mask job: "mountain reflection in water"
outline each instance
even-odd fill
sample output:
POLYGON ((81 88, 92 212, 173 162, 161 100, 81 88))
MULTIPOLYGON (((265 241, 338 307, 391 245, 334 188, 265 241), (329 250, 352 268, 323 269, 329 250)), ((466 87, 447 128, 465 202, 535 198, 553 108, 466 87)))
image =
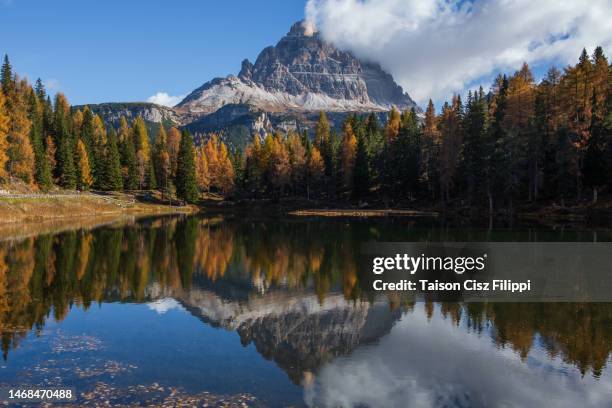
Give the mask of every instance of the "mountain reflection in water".
MULTIPOLYGON (((612 348, 612 304, 438 303, 396 295, 373 298, 363 290, 357 266, 361 243, 369 241, 555 241, 612 240, 611 231, 565 230, 538 228, 489 229, 452 228, 425 220, 332 220, 292 219, 282 220, 187 217, 163 217, 121 225, 43 235, 17 240, 0 240, 0 328, 5 364, 11 365, 11 353, 43 331, 50 320, 61 322, 77 309, 88 310, 95 304, 147 304, 159 313, 179 307, 211 327, 237 333, 243 346, 253 345, 260 356, 275 363, 295 385, 303 387, 304 403, 315 406, 406 406, 408 400, 419 406, 491 406, 500 402, 517 406, 568 405, 600 406, 612 402, 612 386, 609 365, 612 348)), ((297 404, 259 396, 272 405, 297 404)), ((182 378, 177 374, 174 385, 181 386, 182 378)), ((0 370, 0 382, 7 381, 0 370)))

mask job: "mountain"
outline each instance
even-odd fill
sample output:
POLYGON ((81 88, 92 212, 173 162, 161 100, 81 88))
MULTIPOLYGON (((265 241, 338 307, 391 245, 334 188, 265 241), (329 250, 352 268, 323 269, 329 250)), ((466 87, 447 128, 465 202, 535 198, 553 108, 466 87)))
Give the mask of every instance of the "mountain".
POLYGON ((238 76, 230 75, 225 78, 215 78, 195 90, 176 106, 177 111, 187 114, 198 116, 212 113, 228 104, 246 104, 271 113, 292 111, 305 112, 314 111, 343 112, 353 111, 357 112, 388 111, 393 104, 402 110, 417 107, 415 103, 378 64, 360 61, 349 52, 339 50, 331 44, 322 40, 318 33, 308 35, 301 21, 291 27, 291 31, 274 46, 265 48, 259 55, 254 64, 247 60, 242 61, 242 67, 238 76))
POLYGON ((116 125, 121 114, 129 118, 141 115, 153 129, 161 123, 186 127, 194 133, 221 131, 232 144, 243 144, 253 132, 261 133, 275 128, 303 130, 312 128, 320 111, 326 111, 333 127, 339 127, 344 118, 351 113, 376 112, 383 117, 393 105, 402 110, 413 108, 420 110, 407 93, 377 63, 361 61, 349 52, 340 50, 322 39, 319 33, 312 33, 305 29, 302 21, 293 25, 288 33, 276 45, 265 48, 259 55, 254 63, 244 59, 239 74, 210 80, 192 92, 173 108, 144 103, 111 103, 89 106, 108 123, 116 125))

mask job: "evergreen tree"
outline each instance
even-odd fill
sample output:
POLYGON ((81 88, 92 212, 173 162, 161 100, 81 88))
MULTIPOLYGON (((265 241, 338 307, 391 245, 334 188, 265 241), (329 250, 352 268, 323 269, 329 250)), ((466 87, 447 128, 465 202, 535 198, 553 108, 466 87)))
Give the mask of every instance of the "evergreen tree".
MULTIPOLYGON (((586 150, 584 160, 584 181, 586 186, 592 188, 593 194, 593 203, 596 203, 598 198, 598 191, 607 181, 608 174, 609 170, 605 155, 606 155, 607 145, 606 137, 605 118, 599 113, 594 113, 592 117, 590 133, 590 137, 587 142, 586 150)), ((597 90, 593 96, 593 105, 597 100, 597 90)))
MULTIPOLYGON (((134 144, 130 136, 124 137, 120 144, 121 162, 124 188, 128 190, 135 190, 139 187, 138 166, 136 159, 136 154, 134 148, 134 144)), ((121 126, 120 128, 120 136, 121 134, 121 126)))
POLYGON ((30 141, 33 149, 35 162, 35 180, 40 189, 47 192, 52 186, 52 178, 51 171, 46 154, 43 141, 43 116, 42 107, 35 92, 30 92, 29 103, 29 116, 32 124, 30 132, 30 141))
POLYGON ((197 201, 198 195, 197 183, 195 173, 195 164, 194 149, 192 137, 188 130, 184 130, 181 136, 181 140, 177 162, 177 168, 176 185, 177 195, 186 202, 193 203, 197 201))
POLYGON ((486 191, 482 191, 486 184, 486 177, 485 173, 487 160, 490 154, 489 147, 486 142, 487 126, 487 108, 482 87, 479 91, 473 95, 469 92, 463 127, 465 135, 462 152, 462 167, 464 180, 467 188, 468 205, 476 201, 480 202, 484 197, 486 191))
POLYGON ((105 151, 104 174, 102 186, 101 186, 103 190, 111 190, 116 191, 122 189, 123 185, 121 170, 121 165, 120 156, 117 143, 117 136, 115 130, 111 128, 108 133, 105 151))
POLYGON ((370 176, 370 167, 368 153, 366 146, 366 140, 364 136, 361 135, 357 140, 357 145, 354 165, 352 187, 353 185, 353 196, 356 198, 360 198, 368 195, 371 183, 370 176))
POLYGON ((2 89, 3 93, 7 96, 13 92, 14 86, 12 67, 9 61, 8 55, 5 54, 4 61, 0 73, 2 89))
POLYGON ((63 95, 58 93, 55 99, 54 125, 55 143, 57 147, 56 156, 56 176, 61 186, 66 189, 75 189, 77 186, 77 177, 74 159, 76 147, 76 143, 70 133, 69 116, 70 115, 68 103, 63 95))

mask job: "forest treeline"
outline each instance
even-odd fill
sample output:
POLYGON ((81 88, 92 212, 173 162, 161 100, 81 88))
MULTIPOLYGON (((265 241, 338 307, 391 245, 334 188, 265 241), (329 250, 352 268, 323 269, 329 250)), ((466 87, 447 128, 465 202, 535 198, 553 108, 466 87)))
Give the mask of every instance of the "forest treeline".
POLYGON ((432 205, 486 207, 489 211, 512 210, 517 203, 551 200, 563 205, 568 201, 597 200, 599 193, 610 188, 612 159, 612 69, 601 47, 597 47, 591 57, 584 49, 576 64, 561 71, 552 67, 543 80, 537 84, 527 63, 511 76, 498 75, 488 93, 481 88, 468 94, 465 102, 458 94, 437 113, 431 100, 423 116, 414 110, 403 112, 392 109, 381 124, 377 114, 349 115, 337 133, 322 111, 313 134, 280 131, 262 136, 256 133, 246 148, 230 151, 220 136, 213 135, 197 147, 188 131, 160 126, 157 138, 151 138, 141 117, 130 122, 122 116, 118 129, 108 126, 88 108, 72 110, 64 95, 58 93, 52 103, 39 79, 33 87, 14 73, 7 57, 3 60, 0 99, 0 181, 20 180, 46 191, 57 186, 66 189, 126 190, 157 189, 195 203, 204 192, 218 192, 225 196, 255 198, 304 197, 327 201, 380 199, 389 204, 415 201, 432 205))

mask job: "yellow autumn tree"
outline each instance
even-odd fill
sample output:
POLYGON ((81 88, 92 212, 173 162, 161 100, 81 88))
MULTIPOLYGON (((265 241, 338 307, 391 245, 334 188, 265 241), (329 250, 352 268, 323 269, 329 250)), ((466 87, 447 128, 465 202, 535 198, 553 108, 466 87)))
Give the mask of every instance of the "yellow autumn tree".
POLYGON ((29 90, 29 84, 24 80, 20 81, 16 81, 16 87, 12 95, 9 95, 10 102, 8 111, 9 119, 8 146, 8 161, 7 166, 10 177, 16 177, 29 184, 33 182, 33 178, 35 165, 33 148, 32 148, 29 135, 31 126, 31 122, 28 117, 27 93, 29 90))
POLYGON ((535 89, 534 78, 528 65, 524 63, 519 71, 516 72, 509 80, 508 85, 507 104, 505 121, 508 129, 526 129, 533 119, 534 113, 535 89))
POLYGON ((350 187, 353 171, 357 146, 357 140, 354 132, 349 122, 345 122, 343 131, 342 150, 342 165, 345 184, 348 187, 350 187))
POLYGON ((138 179, 139 189, 143 188, 147 180, 147 171, 149 171, 150 159, 150 148, 148 134, 145 123, 142 117, 138 116, 134 121, 132 129, 132 133, 136 155, 138 174, 138 179))
POLYGON ((325 166, 324 161, 321 154, 319 150, 316 146, 312 146, 310 152, 307 165, 307 197, 310 198, 311 187, 316 189, 320 183, 325 171, 325 166))
POLYGON ((181 137, 181 132, 175 127, 173 127, 168 130, 167 135, 167 150, 169 155, 170 163, 170 170, 172 177, 176 176, 177 165, 178 159, 178 155, 181 137))
POLYGON ((88 190, 93 182, 89 160, 86 148, 84 144, 80 138, 77 144, 77 186, 79 190, 88 190))
POLYGON ((210 187, 210 182, 211 180, 208 166, 208 162, 204 146, 201 146, 196 149, 196 179, 198 186, 201 191, 209 191, 210 187))
POLYGON ((288 150, 282 139, 282 135, 276 134, 272 140, 270 160, 271 180, 273 186, 282 191, 289 182, 291 173, 291 168, 288 150))
POLYGON ((224 194, 226 194, 232 191, 234 187, 234 170, 229 155, 226 145, 221 141, 219 144, 218 156, 220 184, 218 187, 224 194))
POLYGON ((399 111, 393 106, 390 112, 387 124, 385 130, 386 135, 388 140, 392 141, 396 139, 399 133, 401 122, 401 115, 399 111))
POLYGON ((207 160, 208 169, 210 177, 210 187, 218 187, 221 182, 221 172, 218 155, 218 138, 214 133, 209 139, 204 147, 207 160))
POLYGON ((8 177, 8 174, 6 170, 6 164, 8 160, 8 144, 7 135, 9 127, 9 119, 8 114, 6 110, 4 93, 0 91, 0 181, 6 181, 8 177))

